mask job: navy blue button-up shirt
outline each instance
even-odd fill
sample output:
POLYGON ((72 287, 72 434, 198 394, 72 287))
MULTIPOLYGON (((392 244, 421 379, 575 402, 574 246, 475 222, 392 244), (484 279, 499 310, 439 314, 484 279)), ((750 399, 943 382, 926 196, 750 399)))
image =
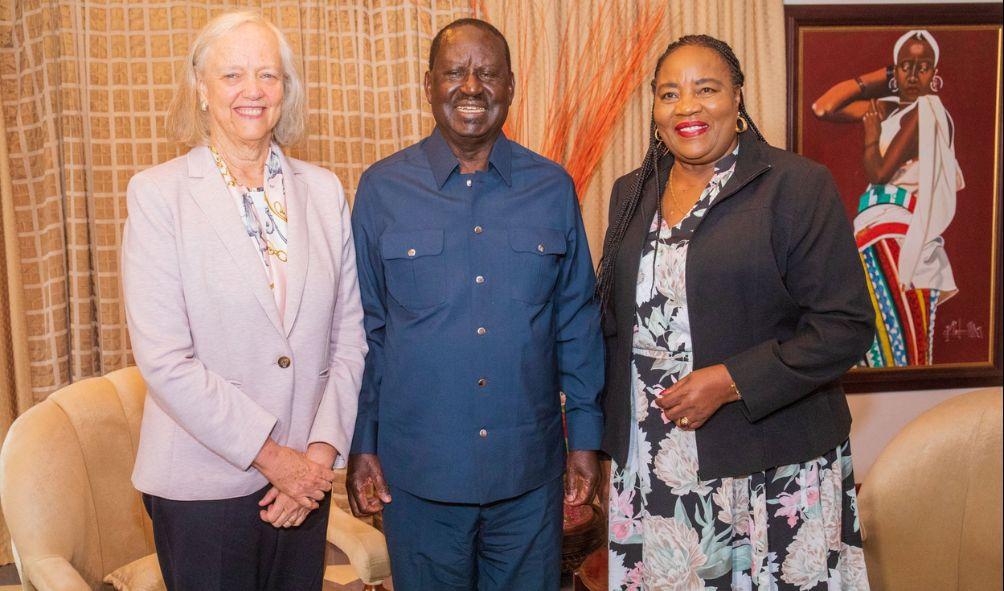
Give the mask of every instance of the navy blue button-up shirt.
POLYGON ((603 418, 598 399, 603 381, 603 356, 598 307, 594 298, 594 274, 573 183, 558 165, 499 135, 490 155, 488 170, 462 175, 456 158, 437 129, 430 137, 371 166, 361 177, 352 218, 369 349, 351 453, 378 453, 387 482, 420 497, 448 502, 483 503, 514 497, 559 476, 565 469, 559 391, 565 392, 570 449, 599 450, 603 418))

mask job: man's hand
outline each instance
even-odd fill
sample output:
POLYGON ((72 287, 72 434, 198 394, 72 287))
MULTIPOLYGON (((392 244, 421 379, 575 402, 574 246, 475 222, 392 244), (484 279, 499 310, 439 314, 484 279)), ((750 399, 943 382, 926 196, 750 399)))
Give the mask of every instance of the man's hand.
POLYGON ((329 467, 322 466, 308 459, 305 455, 290 448, 277 444, 273 439, 268 439, 255 459, 252 465, 260 471, 275 488, 296 500, 299 505, 311 510, 317 507, 316 501, 323 500, 325 492, 330 491, 335 474, 329 467))
POLYGON ((565 503, 575 506, 587 504, 591 501, 596 491, 599 480, 600 472, 598 457, 596 451, 573 450, 568 453, 565 481, 565 503))
POLYGON ((391 496, 383 475, 377 454, 353 454, 349 456, 346 482, 349 501, 353 514, 357 516, 371 515, 383 509, 384 504, 392 502, 391 496))

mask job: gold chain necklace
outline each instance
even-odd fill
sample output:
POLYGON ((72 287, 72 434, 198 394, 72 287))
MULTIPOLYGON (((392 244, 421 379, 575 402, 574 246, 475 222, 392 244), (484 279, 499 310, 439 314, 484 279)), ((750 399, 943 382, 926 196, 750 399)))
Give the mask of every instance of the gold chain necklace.
POLYGON ((674 212, 682 214, 687 213, 680 209, 679 210, 679 205, 677 200, 673 186, 673 182, 675 169, 675 163, 671 168, 668 181, 668 185, 671 202, 671 213, 674 212))

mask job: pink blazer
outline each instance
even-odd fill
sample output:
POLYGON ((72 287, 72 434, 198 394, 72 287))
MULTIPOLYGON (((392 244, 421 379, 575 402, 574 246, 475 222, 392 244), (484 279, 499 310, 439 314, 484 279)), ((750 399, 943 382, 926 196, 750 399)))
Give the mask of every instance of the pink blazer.
POLYGON ((142 492, 174 500, 205 500, 243 496, 262 488, 268 481, 250 465, 268 436, 301 452, 310 442, 327 442, 346 456, 351 442, 366 347, 348 208, 341 185, 333 172, 283 156, 290 235, 286 312, 280 319, 265 271, 207 147, 196 147, 186 155, 136 174, 128 185, 128 213, 122 247, 122 269, 125 304, 133 353, 149 388, 132 482, 142 492))

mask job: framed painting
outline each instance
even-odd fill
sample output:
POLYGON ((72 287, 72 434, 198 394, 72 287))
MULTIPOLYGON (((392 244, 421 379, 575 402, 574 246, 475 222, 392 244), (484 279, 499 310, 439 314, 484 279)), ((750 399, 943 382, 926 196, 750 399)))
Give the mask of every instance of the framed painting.
POLYGON ((999 4, 899 4, 891 5, 789 6, 785 8, 788 52, 789 148, 827 166, 832 172, 853 228, 876 317, 877 334, 864 359, 844 377, 848 392, 1001 385, 1001 75, 1002 14, 999 4))

